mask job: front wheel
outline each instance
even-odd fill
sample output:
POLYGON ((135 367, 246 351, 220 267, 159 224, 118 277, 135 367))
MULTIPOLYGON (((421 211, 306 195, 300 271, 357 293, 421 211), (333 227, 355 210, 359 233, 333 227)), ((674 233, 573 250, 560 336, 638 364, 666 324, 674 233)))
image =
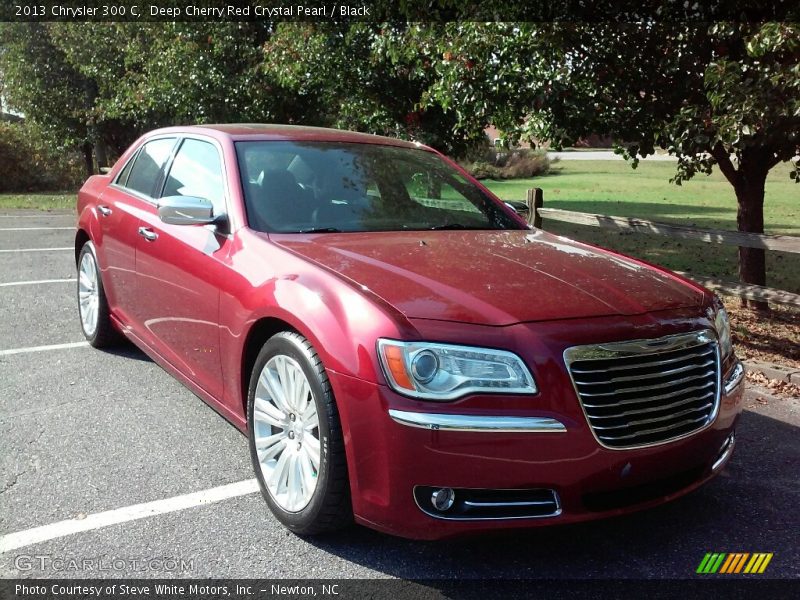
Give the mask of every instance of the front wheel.
POLYGON ((305 338, 295 332, 282 332, 269 339, 257 357, 251 376, 248 395, 248 421, 250 453, 257 479, 263 496, 276 518, 293 532, 303 535, 319 534, 339 529, 353 522, 343 438, 337 409, 328 378, 317 354, 305 338))

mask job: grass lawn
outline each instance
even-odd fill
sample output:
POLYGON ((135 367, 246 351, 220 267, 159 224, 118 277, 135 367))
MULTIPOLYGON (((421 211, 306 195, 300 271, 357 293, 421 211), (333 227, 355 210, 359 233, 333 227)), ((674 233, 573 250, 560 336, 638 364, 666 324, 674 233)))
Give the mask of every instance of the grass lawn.
MULTIPOLYGON (((732 187, 717 170, 710 176, 700 175, 680 186, 667 183, 675 169, 675 163, 660 161, 642 161, 635 171, 625 161, 562 161, 555 164, 551 174, 533 179, 482 182, 504 200, 525 200, 527 188, 542 187, 545 207, 601 214, 623 216, 709 228, 736 229, 736 201, 732 187)), ((623 234, 591 227, 545 220, 543 224, 545 230, 614 249, 673 269, 722 278, 737 279, 737 247, 631 233, 623 234)), ((765 233, 800 236, 800 186, 788 178, 788 166, 780 165, 773 169, 767 182, 765 202, 765 233)), ((800 293, 800 255, 767 251, 768 286, 800 293)))
MULTIPOLYGON (((491 190, 505 200, 524 200, 528 188, 539 187, 544 190, 544 206, 584 212, 635 217, 705 227, 736 229, 736 201, 732 186, 717 170, 711 176, 699 175, 679 186, 667 182, 675 171, 675 163, 664 161, 642 161, 634 171, 626 161, 561 161, 554 164, 551 174, 538 178, 501 181, 483 181, 491 190)), ((800 235, 800 185, 788 178, 788 167, 781 165, 773 169, 767 182, 765 202, 765 227, 767 233, 800 235)))
MULTIPOLYGON (((676 223, 691 226, 736 230, 736 204, 733 189, 720 173, 715 171, 711 176, 700 175, 680 186, 667 183, 674 173, 675 162, 643 161, 635 171, 625 161, 562 161, 555 164, 551 174, 539 178, 504 181, 483 181, 489 188, 504 200, 524 200, 528 188, 541 187, 544 191, 544 202, 547 207, 676 223)), ((702 275, 736 279, 737 248, 729 246, 637 234, 622 234, 589 227, 544 220, 545 230, 614 249, 674 269, 702 275)), ((765 227, 767 233, 800 236, 800 186, 788 178, 788 166, 781 165, 773 169, 767 183, 765 205, 765 227)), ((767 251, 768 286, 800 293, 800 255, 767 251)), ((76 193, 70 192, 52 194, 0 195, 0 209, 20 208, 49 210, 75 208, 76 193)))
POLYGON ((77 192, 69 192, 59 193, 12 194, 0 194, 0 209, 28 209, 51 210, 61 210, 66 209, 75 211, 77 196, 77 192))

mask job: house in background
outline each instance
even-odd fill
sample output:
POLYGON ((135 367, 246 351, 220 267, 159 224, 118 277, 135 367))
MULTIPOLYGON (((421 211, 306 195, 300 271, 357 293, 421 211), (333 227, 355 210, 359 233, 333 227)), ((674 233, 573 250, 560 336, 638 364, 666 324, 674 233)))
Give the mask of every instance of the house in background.
MULTIPOLYGON (((584 138, 579 139, 573 147, 580 148, 610 148, 612 145, 612 139, 607 136, 601 136, 592 134, 584 138)), ((495 147, 504 147, 504 133, 494 126, 490 124, 484 131, 490 142, 495 147)), ((528 148, 532 145, 526 142, 522 142, 516 146, 522 148, 528 148)), ((536 141, 534 146, 547 148, 550 144, 542 144, 536 141)))

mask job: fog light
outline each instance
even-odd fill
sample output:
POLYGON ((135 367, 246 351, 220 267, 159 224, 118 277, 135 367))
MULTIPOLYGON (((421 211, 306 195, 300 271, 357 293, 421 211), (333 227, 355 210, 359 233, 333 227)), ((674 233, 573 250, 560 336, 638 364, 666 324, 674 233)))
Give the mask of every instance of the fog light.
POLYGON ((442 488, 432 492, 431 500, 434 508, 440 511, 447 511, 453 506, 455 499, 455 491, 451 488, 442 488))

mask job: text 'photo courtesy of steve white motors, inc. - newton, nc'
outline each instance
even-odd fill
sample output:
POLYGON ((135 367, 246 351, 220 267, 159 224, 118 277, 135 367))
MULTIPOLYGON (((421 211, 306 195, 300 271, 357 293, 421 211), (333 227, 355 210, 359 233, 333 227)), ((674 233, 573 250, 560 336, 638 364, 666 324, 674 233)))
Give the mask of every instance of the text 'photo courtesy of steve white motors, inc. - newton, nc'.
POLYGON ((186 598, 197 599, 231 597, 236 599, 257 596, 303 598, 333 596, 349 596, 353 591, 352 586, 336 583, 299 582, 295 580, 275 582, 265 581, 242 583, 214 581, 207 580, 202 582, 159 582, 131 581, 123 583, 113 583, 94 580, 90 582, 64 582, 41 584, 14 584, 14 592, 17 597, 33 598, 37 597, 96 598, 130 598, 137 600, 150 597, 161 598, 186 598))
POLYGON ((279 19, 307 18, 322 19, 371 17, 371 7, 357 4, 337 3, 318 5, 288 4, 273 6, 252 5, 240 6, 229 5, 219 6, 194 5, 174 6, 151 4, 134 5, 128 4, 113 4, 90 6, 70 6, 58 4, 47 6, 32 4, 14 4, 14 14, 19 17, 88 18, 121 17, 169 19, 193 18, 214 19, 252 18, 279 19))

